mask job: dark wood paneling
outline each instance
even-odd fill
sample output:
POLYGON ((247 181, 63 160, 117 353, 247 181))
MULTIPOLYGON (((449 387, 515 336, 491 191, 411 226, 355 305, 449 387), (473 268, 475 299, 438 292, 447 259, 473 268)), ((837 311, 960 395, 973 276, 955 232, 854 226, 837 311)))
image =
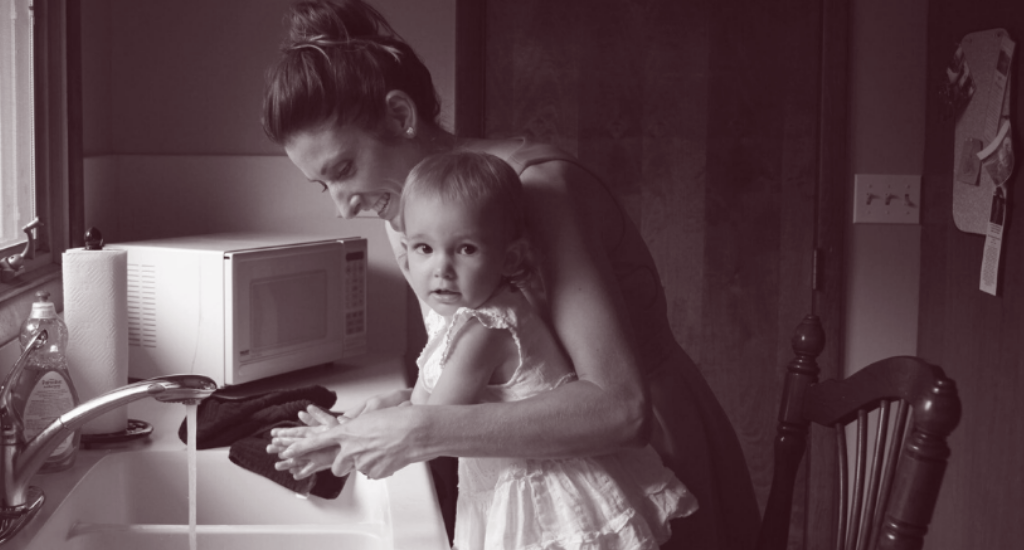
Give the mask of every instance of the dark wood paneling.
POLYGON ((935 0, 929 3, 927 119, 925 173, 922 189, 922 263, 919 353, 942 368, 958 385, 963 405, 962 423, 949 439, 952 454, 927 542, 927 549, 996 548, 1017 548, 1024 539, 1024 494, 1020 483, 1024 450, 1024 404, 1019 397, 1024 390, 1024 229, 1019 206, 1024 178, 1019 165, 1010 182, 1012 219, 1006 228, 1000 296, 994 298, 978 290, 983 237, 959 232, 951 216, 952 190, 953 123, 940 117, 935 88, 942 79, 955 45, 966 33, 998 27, 1006 28, 1018 44, 1015 60, 1012 109, 1017 138, 1024 119, 1020 113, 1024 91, 1019 84, 1024 62, 1020 47, 1024 38, 1024 3, 999 1, 935 0))
POLYGON ((640 188, 641 231, 656 261, 666 290, 669 319, 677 338, 699 364, 703 363, 701 352, 703 307, 702 292, 704 246, 706 171, 709 79, 709 2, 662 2, 647 12, 638 48, 644 55, 642 62, 643 82, 640 107, 641 159, 637 176, 640 188), (672 21, 674 25, 659 25, 657 21, 672 21))
POLYGON ((813 248, 814 192, 817 168, 818 20, 816 2, 769 2, 753 4, 717 3, 714 7, 711 30, 705 245, 704 267, 702 367, 738 431, 762 506, 771 480, 772 460, 770 449, 782 379, 780 368, 792 355, 787 342, 794 326, 810 309, 810 253, 813 248), (773 357, 775 369, 765 368, 773 357))
POLYGON ((456 70, 455 93, 455 132, 457 136, 466 138, 483 136, 484 122, 485 96, 483 92, 485 84, 486 20, 486 5, 479 0, 456 0, 456 49, 455 60, 456 70))
MULTIPOLYGON (((817 237, 828 247, 841 246, 840 216, 823 222, 815 215, 819 177, 836 175, 835 168, 821 169, 821 1, 787 0, 781 2, 644 0, 520 0, 515 2, 487 1, 486 111, 485 134, 490 137, 525 135, 561 146, 594 167, 610 184, 651 247, 664 280, 674 334, 698 363, 737 429, 763 506, 771 479, 771 448, 784 368, 791 355, 788 337, 811 308, 811 253, 817 237)), ((836 315, 842 292, 838 248, 826 269, 833 270, 818 306, 836 315)), ((839 132, 844 119, 832 117, 828 132, 839 132)), ((830 116, 835 114, 841 93, 831 95, 830 116)), ((841 194, 830 188, 826 196, 836 201, 841 194)))

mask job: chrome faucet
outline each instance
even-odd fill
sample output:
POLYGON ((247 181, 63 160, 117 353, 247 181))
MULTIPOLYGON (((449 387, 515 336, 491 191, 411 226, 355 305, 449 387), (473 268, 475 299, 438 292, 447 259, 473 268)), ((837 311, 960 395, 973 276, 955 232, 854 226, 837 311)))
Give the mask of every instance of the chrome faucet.
POLYGON ((11 401, 12 388, 32 353, 43 345, 48 337, 44 329, 32 338, 8 375, 0 389, 0 481, 2 488, 0 507, 0 544, 11 538, 32 519, 42 506, 44 499, 43 490, 27 484, 57 446, 84 424, 98 416, 142 398, 151 397, 162 402, 193 404, 209 396, 217 387, 213 379, 198 375, 169 375, 129 384, 101 395, 61 415, 31 440, 22 444, 23 434, 18 432, 23 428, 15 417, 11 401))

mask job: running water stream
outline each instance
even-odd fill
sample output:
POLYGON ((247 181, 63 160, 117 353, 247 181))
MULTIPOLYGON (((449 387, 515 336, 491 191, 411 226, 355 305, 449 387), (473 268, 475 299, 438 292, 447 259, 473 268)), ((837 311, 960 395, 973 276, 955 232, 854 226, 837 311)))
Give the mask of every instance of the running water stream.
POLYGON ((190 550, 197 550, 197 535, 196 530, 197 516, 196 509, 197 499, 196 495, 197 487, 197 469, 196 465, 197 451, 196 439, 197 427, 197 404, 186 404, 187 424, 188 479, 189 503, 189 546, 190 550))

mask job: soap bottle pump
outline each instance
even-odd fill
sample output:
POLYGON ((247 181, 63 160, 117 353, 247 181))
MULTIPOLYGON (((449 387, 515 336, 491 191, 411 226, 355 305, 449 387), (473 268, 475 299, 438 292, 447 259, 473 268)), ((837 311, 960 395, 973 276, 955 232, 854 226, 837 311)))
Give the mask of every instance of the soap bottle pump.
MULTIPOLYGON (((69 371, 65 352, 68 340, 68 330, 64 322, 58 317, 54 304, 48 300, 49 292, 41 291, 36 293, 37 301, 33 303, 29 316, 22 325, 19 335, 20 344, 23 352, 33 337, 44 329, 47 333, 45 343, 29 355, 25 366, 18 380, 14 382, 12 397, 16 419, 22 426, 23 444, 31 439, 58 417, 79 405, 79 398, 69 371)), ((40 469, 40 473, 58 472, 69 468, 74 462, 80 442, 80 429, 76 431, 58 446, 40 469)))

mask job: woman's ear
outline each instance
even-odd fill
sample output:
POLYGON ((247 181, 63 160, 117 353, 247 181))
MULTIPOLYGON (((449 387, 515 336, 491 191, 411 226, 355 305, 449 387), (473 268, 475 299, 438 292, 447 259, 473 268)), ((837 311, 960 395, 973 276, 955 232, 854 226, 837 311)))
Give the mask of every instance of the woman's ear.
POLYGON ((391 134, 397 137, 415 138, 418 129, 417 124, 418 115, 415 104, 407 94, 400 90, 392 90, 386 94, 386 125, 391 134))

